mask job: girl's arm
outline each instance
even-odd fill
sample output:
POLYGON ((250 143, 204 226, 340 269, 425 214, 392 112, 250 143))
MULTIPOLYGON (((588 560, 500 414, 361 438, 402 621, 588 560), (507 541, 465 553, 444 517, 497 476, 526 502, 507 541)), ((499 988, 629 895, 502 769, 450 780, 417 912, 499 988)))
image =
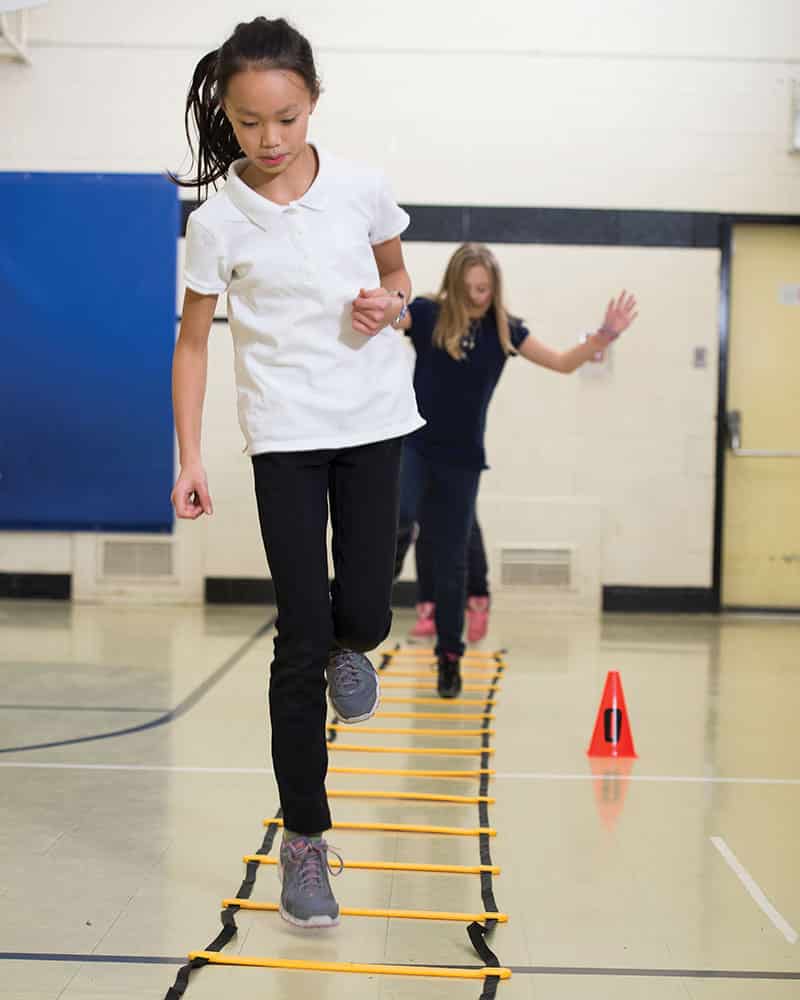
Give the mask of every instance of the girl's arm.
POLYGON ((207 378, 208 340, 218 295, 203 295, 186 288, 181 323, 173 359, 173 408, 179 448, 180 474, 171 497, 178 518, 197 519, 202 513, 213 514, 213 509, 201 456, 201 436, 202 414, 207 378))
POLYGON ((598 335, 594 334, 587 338, 585 342, 565 351, 558 351, 549 347, 530 334, 525 339, 517 350, 520 355, 535 364, 563 374, 570 374, 586 362, 592 359, 594 354, 605 349, 607 342, 600 346, 595 339, 598 335))
MULTIPOLYGON (((367 335, 375 334, 393 322, 401 311, 403 302, 397 292, 403 292, 406 304, 410 301, 411 289, 411 281, 404 264, 401 239, 398 237, 372 247, 382 287, 370 290, 361 289, 358 297, 353 304, 353 325, 354 329, 367 335)), ((411 318, 407 315, 400 325, 406 330, 405 320, 411 318)))
POLYGON ((523 341, 519 348, 519 354, 534 363, 560 373, 569 374, 588 361, 598 352, 603 352, 637 317, 635 297, 623 291, 616 300, 612 299, 608 305, 603 323, 596 333, 589 335, 585 341, 566 351, 557 351, 547 346, 529 334, 523 341))

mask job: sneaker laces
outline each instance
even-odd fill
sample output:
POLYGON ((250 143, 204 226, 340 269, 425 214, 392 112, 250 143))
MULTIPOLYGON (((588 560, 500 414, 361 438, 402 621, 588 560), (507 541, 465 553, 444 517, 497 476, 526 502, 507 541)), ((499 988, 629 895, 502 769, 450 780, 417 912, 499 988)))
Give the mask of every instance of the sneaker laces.
POLYGON ((323 888, 324 881, 323 876, 325 869, 334 877, 338 876, 344 868, 344 862, 337 850, 329 846, 325 840, 314 841, 307 838, 298 837, 289 842, 287 849, 292 861, 299 864, 298 883, 300 890, 305 893, 313 894, 323 888), (332 865, 329 859, 329 853, 337 859, 338 864, 332 865))
POLYGON ((335 668, 336 680, 336 684, 344 693, 352 692, 358 687, 360 678, 357 658, 353 653, 347 652, 339 652, 334 654, 333 659, 333 664, 335 668))

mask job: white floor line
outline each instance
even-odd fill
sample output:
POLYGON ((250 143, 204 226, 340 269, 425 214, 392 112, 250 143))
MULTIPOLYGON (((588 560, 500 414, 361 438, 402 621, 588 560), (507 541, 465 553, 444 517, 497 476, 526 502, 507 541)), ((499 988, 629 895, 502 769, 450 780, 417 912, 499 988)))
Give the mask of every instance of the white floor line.
MULTIPOLYGON (((800 779, 757 777, 732 777, 616 774, 612 773, 600 775, 547 772, 498 772, 492 780, 555 781, 593 781, 600 777, 604 780, 612 780, 659 783, 771 785, 779 786, 800 786, 800 779)), ((270 775, 274 772, 270 768, 204 767, 200 766, 48 762, 14 761, 0 761, 0 769, 46 769, 151 772, 248 775, 270 775)))
POLYGON ((790 944, 795 945, 798 940, 798 934, 772 904, 750 874, 742 865, 722 837, 710 837, 711 842, 742 883, 752 898, 776 928, 790 944))
POLYGON ((0 763, 0 768, 47 769, 113 771, 156 772, 212 774, 266 775, 273 775, 272 769, 262 768, 204 767, 194 766, 164 765, 108 764, 76 763, 44 762, 20 762, 8 761, 0 763))
POLYGON ((610 773, 599 775, 588 773, 581 774, 538 772, 499 772, 493 777, 498 780, 561 781, 593 781, 600 777, 605 780, 660 783, 725 784, 779 785, 800 786, 800 778, 738 777, 676 775, 654 775, 618 774, 610 773))

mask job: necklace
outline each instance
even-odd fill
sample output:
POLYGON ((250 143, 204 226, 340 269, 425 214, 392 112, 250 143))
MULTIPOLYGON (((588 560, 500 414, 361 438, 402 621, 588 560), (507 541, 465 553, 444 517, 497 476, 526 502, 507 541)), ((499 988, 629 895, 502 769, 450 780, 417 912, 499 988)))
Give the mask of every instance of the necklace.
POLYGON ((470 321, 467 331, 461 338, 460 345, 463 352, 470 352, 475 348, 477 337, 481 327, 481 319, 475 319, 470 321))

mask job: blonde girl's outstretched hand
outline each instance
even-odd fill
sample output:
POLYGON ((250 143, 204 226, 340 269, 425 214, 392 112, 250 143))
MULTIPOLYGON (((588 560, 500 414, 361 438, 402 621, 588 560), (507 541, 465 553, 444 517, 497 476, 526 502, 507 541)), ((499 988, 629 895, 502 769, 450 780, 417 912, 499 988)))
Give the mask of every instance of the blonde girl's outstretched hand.
POLYGON ((205 471, 201 465, 197 465, 183 468, 171 495, 171 500, 178 518, 187 519, 196 519, 203 514, 213 515, 213 508, 208 488, 205 471))
POLYGON ((591 340, 598 350, 604 349, 629 327, 638 316, 636 299, 634 295, 623 290, 617 299, 612 299, 608 305, 603 323, 591 340))

